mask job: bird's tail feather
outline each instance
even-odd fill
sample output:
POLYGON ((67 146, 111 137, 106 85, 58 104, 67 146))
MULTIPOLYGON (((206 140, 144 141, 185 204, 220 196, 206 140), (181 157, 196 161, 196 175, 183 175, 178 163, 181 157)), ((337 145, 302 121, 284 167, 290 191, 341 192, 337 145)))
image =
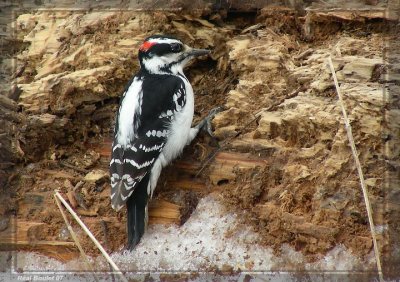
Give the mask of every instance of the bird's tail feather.
POLYGON ((127 228, 128 238, 127 249, 132 250, 139 242, 145 231, 147 224, 147 209, 148 197, 147 188, 151 174, 147 174, 138 184, 135 188, 134 192, 129 198, 126 203, 127 207, 127 228))

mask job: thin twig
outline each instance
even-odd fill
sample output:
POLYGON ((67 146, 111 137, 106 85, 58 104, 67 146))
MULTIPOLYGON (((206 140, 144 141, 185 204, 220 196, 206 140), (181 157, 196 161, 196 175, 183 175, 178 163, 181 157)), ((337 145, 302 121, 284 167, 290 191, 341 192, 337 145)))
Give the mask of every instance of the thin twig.
POLYGON ((382 282, 384 281, 383 276, 381 264, 379 251, 376 237, 375 228, 372 215, 372 210, 368 195, 367 189, 365 183, 361 164, 359 160, 357 151, 353 137, 352 130, 344 105, 343 98, 339 86, 332 60, 330 55, 328 61, 335 85, 343 115, 344 119, 345 127, 349 141, 349 142, 356 165, 359 177, 364 199, 367 211, 368 218, 372 237, 373 241, 374 251, 378 270, 379 280, 382 282))
POLYGON ((63 204, 78 223, 93 242, 113 268, 116 273, 120 275, 121 280, 125 282, 129 282, 128 281, 118 267, 110 257, 103 247, 102 246, 87 227, 86 226, 79 217, 70 206, 59 193, 60 192, 56 191, 55 195, 63 204))
POLYGON ((88 268, 93 274, 94 279, 98 282, 99 281, 96 276, 95 273, 94 269, 90 263, 88 258, 82 247, 78 238, 72 227, 69 222, 66 216, 58 198, 54 195, 55 200, 58 207, 62 216, 69 231, 75 243, 79 250, 84 261, 88 268))
POLYGON ((74 192, 81 188, 85 183, 84 181, 79 181, 75 186, 73 189, 74 192))
POLYGON ((297 60, 301 60, 307 57, 313 53, 315 51, 311 48, 308 49, 299 54, 294 57, 297 60))
POLYGON ((222 146, 218 148, 213 151, 204 163, 203 163, 201 167, 198 171, 195 176, 195 178, 197 178, 207 166, 214 158, 219 151, 221 151, 221 149, 225 146, 222 146))
POLYGON ((88 170, 78 167, 63 161, 60 161, 59 164, 64 167, 72 169, 83 174, 87 174, 88 172, 88 170))

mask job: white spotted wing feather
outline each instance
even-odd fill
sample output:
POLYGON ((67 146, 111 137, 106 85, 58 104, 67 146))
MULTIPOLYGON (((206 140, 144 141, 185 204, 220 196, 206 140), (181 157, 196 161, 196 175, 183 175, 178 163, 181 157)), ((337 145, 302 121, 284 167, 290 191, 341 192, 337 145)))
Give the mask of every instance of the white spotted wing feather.
MULTIPOLYGON (((114 209, 119 210, 126 202, 145 175, 157 169, 154 174, 158 177, 150 177, 156 182, 161 171, 161 167, 165 165, 165 158, 162 152, 174 128, 173 124, 175 117, 179 117, 184 110, 186 102, 186 86, 181 78, 168 76, 166 79, 171 88, 156 88, 151 91, 148 90, 148 84, 155 82, 150 79, 144 82, 140 77, 135 77, 123 95, 117 116, 114 139, 110 164, 111 186, 111 204, 114 209)), ((154 186, 148 189, 148 195, 153 192, 154 186)), ((191 118, 188 123, 190 129, 191 118)), ((156 183, 150 183, 155 186, 156 183)))

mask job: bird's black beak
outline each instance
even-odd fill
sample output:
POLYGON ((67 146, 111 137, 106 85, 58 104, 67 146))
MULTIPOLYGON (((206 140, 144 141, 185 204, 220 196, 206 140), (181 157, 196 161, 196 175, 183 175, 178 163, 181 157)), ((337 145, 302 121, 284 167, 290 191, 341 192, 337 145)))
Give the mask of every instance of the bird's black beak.
POLYGON ((194 49, 192 48, 186 51, 187 56, 196 57, 209 54, 211 53, 211 50, 203 49, 194 49))

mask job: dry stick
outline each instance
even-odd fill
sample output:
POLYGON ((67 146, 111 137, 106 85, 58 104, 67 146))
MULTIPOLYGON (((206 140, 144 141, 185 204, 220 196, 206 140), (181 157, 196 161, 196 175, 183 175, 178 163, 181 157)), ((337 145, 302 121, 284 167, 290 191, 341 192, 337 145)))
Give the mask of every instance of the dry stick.
POLYGON ((345 127, 349 141, 349 142, 356 165, 359 177, 364 199, 367 211, 368 218, 372 237, 373 241, 374 251, 378 270, 379 280, 382 282, 384 281, 380 259, 380 255, 376 238, 375 228, 372 215, 372 210, 367 191, 362 170, 361 164, 359 160, 357 151, 353 137, 351 126, 345 109, 342 94, 341 94, 334 67, 332 61, 331 56, 329 56, 328 60, 330 68, 334 81, 340 104, 345 123, 345 127))
POLYGON ((85 174, 89 173, 88 172, 88 170, 80 168, 71 164, 67 163, 63 161, 60 161, 59 163, 61 166, 75 170, 78 172, 85 174))
POLYGON ((81 245, 79 240, 76 235, 66 216, 58 198, 54 195, 53 195, 55 199, 57 205, 65 222, 70 233, 73 239, 81 254, 84 261, 88 268, 93 274, 94 279, 98 282, 98 280, 96 276, 95 275, 94 270, 88 259, 88 258, 81 245))
POLYGON ((63 204, 78 223, 90 238, 103 255, 113 268, 120 276, 121 278, 124 282, 128 282, 128 281, 118 267, 110 257, 108 254, 98 241, 91 232, 81 220, 79 217, 70 206, 59 193, 60 192, 56 191, 55 195, 63 204))

